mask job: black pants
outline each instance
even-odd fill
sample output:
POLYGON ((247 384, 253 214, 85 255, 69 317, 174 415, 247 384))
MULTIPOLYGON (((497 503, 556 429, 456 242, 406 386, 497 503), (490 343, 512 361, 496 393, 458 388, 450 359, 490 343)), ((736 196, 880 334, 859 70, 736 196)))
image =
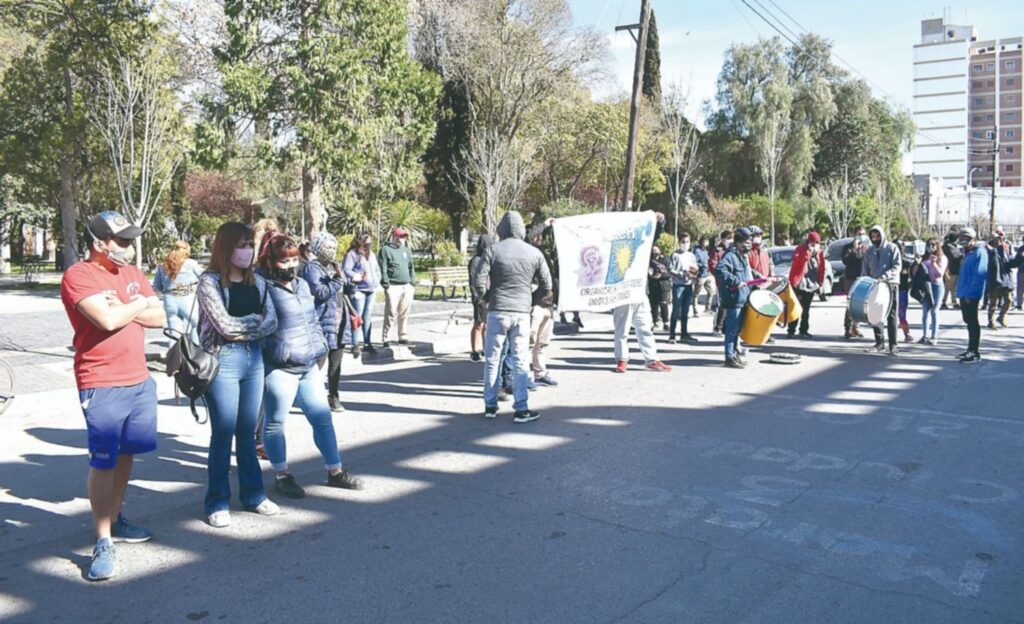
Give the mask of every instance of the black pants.
MULTIPOLYGON (((898 287, 893 284, 886 284, 883 282, 882 284, 889 287, 891 304, 886 320, 886 325, 888 337, 888 346, 890 351, 897 349, 897 323, 899 303, 898 296, 898 287)), ((875 344, 883 344, 883 336, 881 327, 873 327, 875 344)))
POLYGON ((795 290, 795 294, 802 307, 802 317, 797 321, 791 322, 788 327, 788 334, 792 336, 796 333, 799 322, 799 330, 800 334, 805 334, 809 333, 809 318, 811 305, 816 293, 799 290, 795 290))
POLYGON ((652 321, 656 324, 660 322, 665 323, 669 323, 669 312, 668 303, 663 300, 663 296, 659 288, 658 292, 649 295, 649 301, 652 313, 652 321))
MULTIPOLYGON (((857 329, 857 323, 852 318, 849 306, 847 306, 844 319, 844 327, 846 334, 850 334, 852 331, 857 329)), ((844 287, 847 293, 847 297, 849 298, 853 285, 857 278, 844 277, 844 287)))
POLYGON ((969 339, 968 351, 979 354, 981 329, 979 318, 979 299, 971 299, 961 298, 960 301, 962 318, 967 326, 969 339))
POLYGON ((328 398, 337 398, 339 393, 339 389, 342 360, 344 348, 338 348, 329 350, 328 357, 328 398))

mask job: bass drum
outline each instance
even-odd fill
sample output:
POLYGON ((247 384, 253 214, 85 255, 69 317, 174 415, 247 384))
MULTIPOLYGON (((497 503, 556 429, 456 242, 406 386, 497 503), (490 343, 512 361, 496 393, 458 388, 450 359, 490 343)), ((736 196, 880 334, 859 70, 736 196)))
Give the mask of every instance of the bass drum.
POLYGON ((786 325, 799 320, 803 312, 802 306, 796 295, 788 279, 782 279, 767 288, 779 297, 784 306, 784 312, 777 317, 777 322, 781 325, 786 325))
POLYGON ((765 344, 770 335, 776 318, 782 313, 784 308, 781 299, 775 294, 767 290, 755 290, 750 294, 743 313, 743 325, 739 336, 745 344, 756 346, 765 344))
POLYGON ((850 290, 848 304, 851 318, 856 322, 878 327, 884 325, 893 303, 890 289, 887 284, 866 276, 857 279, 850 290))

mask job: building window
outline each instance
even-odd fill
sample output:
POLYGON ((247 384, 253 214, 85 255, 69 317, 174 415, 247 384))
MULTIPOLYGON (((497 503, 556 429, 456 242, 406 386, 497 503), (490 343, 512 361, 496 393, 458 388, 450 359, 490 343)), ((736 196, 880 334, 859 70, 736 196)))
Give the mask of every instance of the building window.
POLYGON ((975 88, 975 89, 980 88, 983 86, 983 82, 981 81, 975 81, 974 83, 973 81, 972 87, 975 88))
POLYGON ((1014 103, 1015 101, 1015 96, 1011 94, 1012 95, 1006 95, 1006 102, 1009 103, 1014 103))
POLYGON ((1005 68, 1008 69, 1015 69, 1016 65, 1016 64, 1014 60, 1009 60, 1005 62, 1005 68))
POLYGON ((975 64, 973 67, 973 70, 976 71, 981 71, 983 70, 983 66, 979 64, 975 64))
POLYGON ((1016 114, 1013 112, 1010 112, 1006 113, 1006 118, 1008 121, 1012 121, 1016 119, 1016 114))
POLYGON ((986 63, 985 68, 986 71, 990 71, 995 69, 995 65, 994 62, 988 62, 990 63, 986 63))
POLYGON ((974 98, 974 104, 976 105, 980 105, 984 104, 984 98, 974 98))
POLYGON ((994 121, 994 114, 990 114, 986 115, 986 120, 989 121, 994 121))
POLYGON ((1015 135, 1015 131, 1013 130, 1006 130, 1005 133, 1006 138, 1013 138, 1015 135))
POLYGON ((986 82, 986 86, 989 87, 993 87, 994 85, 994 81, 992 80, 990 80, 986 82))
POLYGON ((1007 164, 1006 167, 1005 171, 1008 172, 1014 172, 1014 164, 1007 164))
POLYGON ((1007 79, 1006 80, 1006 86, 1013 86, 1015 85, 1015 81, 1013 78, 1009 78, 1007 79))
POLYGON ((985 138, 991 140, 995 138, 995 132, 992 130, 990 130, 985 132, 985 138))
POLYGON ((981 139, 983 134, 979 131, 975 131, 973 132, 972 133, 972 137, 976 139, 981 139))

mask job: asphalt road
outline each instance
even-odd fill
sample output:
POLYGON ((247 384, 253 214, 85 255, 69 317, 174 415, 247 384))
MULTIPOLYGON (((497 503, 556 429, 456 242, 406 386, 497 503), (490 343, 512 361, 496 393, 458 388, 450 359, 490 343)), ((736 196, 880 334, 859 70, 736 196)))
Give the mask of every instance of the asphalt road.
MULTIPOLYGON (((611 334, 591 332, 555 339, 551 372, 562 384, 530 395, 543 417, 533 424, 514 425, 507 407, 495 422, 481 418, 480 364, 445 357, 371 368, 343 382, 347 413, 335 417, 346 466, 367 481, 362 492, 339 492, 315 485, 323 478, 308 426, 298 413, 288 423, 289 448, 300 483, 310 485, 307 498, 296 502, 273 495, 285 512, 269 519, 235 510, 231 528, 215 530, 202 521, 206 431, 165 398, 159 450, 138 462, 125 513, 156 531, 153 543, 119 546, 120 575, 98 586, 82 580, 92 542, 85 490, 84 436, 73 389, 38 395, 0 419, 0 620, 15 622, 688 622, 1024 622, 1021 502, 1024 419, 1020 409, 1024 370, 1024 314, 1009 317, 1016 329, 984 334, 985 362, 970 367, 954 362, 966 333, 959 325, 943 330, 939 347, 910 346, 899 359, 862 354, 867 345, 824 336, 841 332, 841 300, 813 308, 811 341, 785 341, 751 353, 746 371, 722 369, 721 344, 708 336, 709 318, 696 320, 697 346, 662 345, 663 359, 676 367, 669 375, 642 371, 637 360, 627 376, 612 374, 611 334), (800 353, 804 361, 792 367, 765 363, 770 350, 800 353)), ((958 321, 953 311, 943 313, 942 322, 958 321)))

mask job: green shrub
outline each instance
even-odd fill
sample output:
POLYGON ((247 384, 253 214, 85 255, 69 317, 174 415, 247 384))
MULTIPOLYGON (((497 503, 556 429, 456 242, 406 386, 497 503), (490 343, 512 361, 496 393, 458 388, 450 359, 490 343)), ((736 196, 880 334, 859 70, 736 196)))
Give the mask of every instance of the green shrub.
POLYGON ((677 239, 671 234, 664 232, 655 242, 655 244, 661 251, 665 255, 671 254, 677 248, 677 239))
POLYGON ((435 244, 435 255, 437 262, 436 266, 461 266, 466 263, 466 259, 453 241, 443 240, 435 244))

